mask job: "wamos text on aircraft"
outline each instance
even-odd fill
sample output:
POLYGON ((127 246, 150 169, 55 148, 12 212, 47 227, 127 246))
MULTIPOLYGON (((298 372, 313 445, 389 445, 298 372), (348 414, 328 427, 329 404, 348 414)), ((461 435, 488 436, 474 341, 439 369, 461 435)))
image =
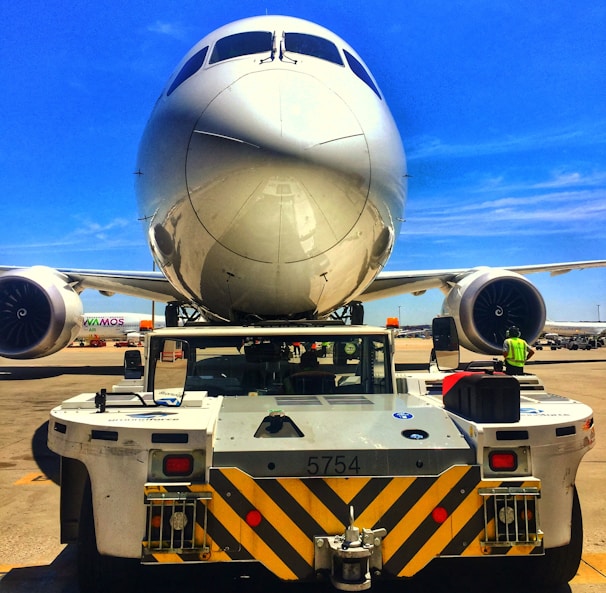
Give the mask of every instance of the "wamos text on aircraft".
POLYGON ((118 317, 113 317, 105 318, 103 317, 99 318, 85 318, 83 323, 84 327, 101 326, 124 326, 124 318, 118 317))

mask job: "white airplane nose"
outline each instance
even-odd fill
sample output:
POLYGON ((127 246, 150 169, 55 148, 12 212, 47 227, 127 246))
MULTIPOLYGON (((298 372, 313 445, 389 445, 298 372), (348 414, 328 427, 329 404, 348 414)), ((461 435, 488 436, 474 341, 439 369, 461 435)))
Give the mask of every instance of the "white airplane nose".
POLYGON ((360 125, 348 106, 339 96, 313 76, 284 70, 268 70, 242 77, 219 94, 202 113, 196 125, 189 144, 186 169, 189 198, 200 222, 215 240, 234 253, 261 262, 292 262, 316 256, 330 249, 347 235, 360 217, 367 199, 370 180, 370 165, 366 140, 360 125))

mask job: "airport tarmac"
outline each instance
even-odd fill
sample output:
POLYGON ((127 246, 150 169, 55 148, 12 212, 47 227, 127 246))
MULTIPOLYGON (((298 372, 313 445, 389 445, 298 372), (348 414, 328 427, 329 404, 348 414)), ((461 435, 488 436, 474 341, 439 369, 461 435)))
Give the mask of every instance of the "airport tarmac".
MULTIPOLYGON (((46 446, 48 411, 64 399, 84 391, 94 392, 104 387, 109 388, 121 378, 124 349, 108 347, 102 348, 69 348, 44 359, 25 361, 16 361, 0 358, 0 593, 44 592, 49 593, 77 593, 74 548, 59 544, 59 460, 46 446)), ((606 470, 606 439, 600 439, 606 413, 606 404, 603 389, 606 372, 606 348, 588 351, 548 350, 538 351, 526 370, 539 376, 550 391, 575 398, 591 406, 594 410, 597 435, 597 445, 584 458, 578 471, 577 484, 584 518, 584 555, 579 572, 570 585, 552 593, 606 593, 606 498, 603 493, 606 470)), ((157 572, 149 582, 142 580, 142 591, 151 588, 168 593, 172 591, 208 591, 208 583, 201 582, 197 588, 191 581, 184 583, 167 573, 157 572)), ((429 359, 430 340, 409 338, 397 340, 397 362, 424 363, 429 359)), ((449 593, 468 593, 477 582, 474 574, 459 587, 450 582, 443 589, 449 593)), ((463 351, 462 361, 476 360, 479 356, 463 351)), ((413 593, 422 589, 406 586, 397 590, 413 593)), ((432 586, 431 593, 442 593, 439 586, 432 586)), ((485 591, 487 582, 479 588, 485 591)))

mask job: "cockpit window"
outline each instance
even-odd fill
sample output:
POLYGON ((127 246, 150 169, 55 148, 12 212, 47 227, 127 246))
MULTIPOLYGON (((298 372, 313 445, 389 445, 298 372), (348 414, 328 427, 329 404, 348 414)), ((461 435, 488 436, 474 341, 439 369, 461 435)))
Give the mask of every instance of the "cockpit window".
POLYGON ((184 65, 181 70, 175 78, 167 92, 167 96, 170 96, 178 86, 179 86, 186 80, 192 76, 202 67, 209 48, 206 46, 189 59, 184 65))
POLYGON ((346 50, 343 50, 348 63, 355 75, 368 85, 379 98, 381 98, 379 91, 363 64, 356 59, 353 55, 346 50))
POLYGON ((292 32, 290 33, 285 33, 285 51, 295 53, 306 55, 322 59, 339 65, 343 65, 343 61, 335 44, 323 38, 312 35, 292 32))
POLYGON ((272 51, 272 33, 263 31, 254 31, 234 34, 220 39, 215 45, 212 52, 210 60, 211 64, 215 63, 235 57, 259 53, 268 53, 272 51))

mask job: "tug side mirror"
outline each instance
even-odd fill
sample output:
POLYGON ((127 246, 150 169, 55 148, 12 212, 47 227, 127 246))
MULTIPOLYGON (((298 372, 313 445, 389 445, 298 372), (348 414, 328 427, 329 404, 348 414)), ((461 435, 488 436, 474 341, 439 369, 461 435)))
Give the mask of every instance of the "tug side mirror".
POLYGON ((432 361, 435 361, 439 370, 443 371, 454 370, 458 368, 460 360, 459 343, 455 320, 451 317, 438 317, 433 319, 432 324, 433 347, 432 356, 432 361))

